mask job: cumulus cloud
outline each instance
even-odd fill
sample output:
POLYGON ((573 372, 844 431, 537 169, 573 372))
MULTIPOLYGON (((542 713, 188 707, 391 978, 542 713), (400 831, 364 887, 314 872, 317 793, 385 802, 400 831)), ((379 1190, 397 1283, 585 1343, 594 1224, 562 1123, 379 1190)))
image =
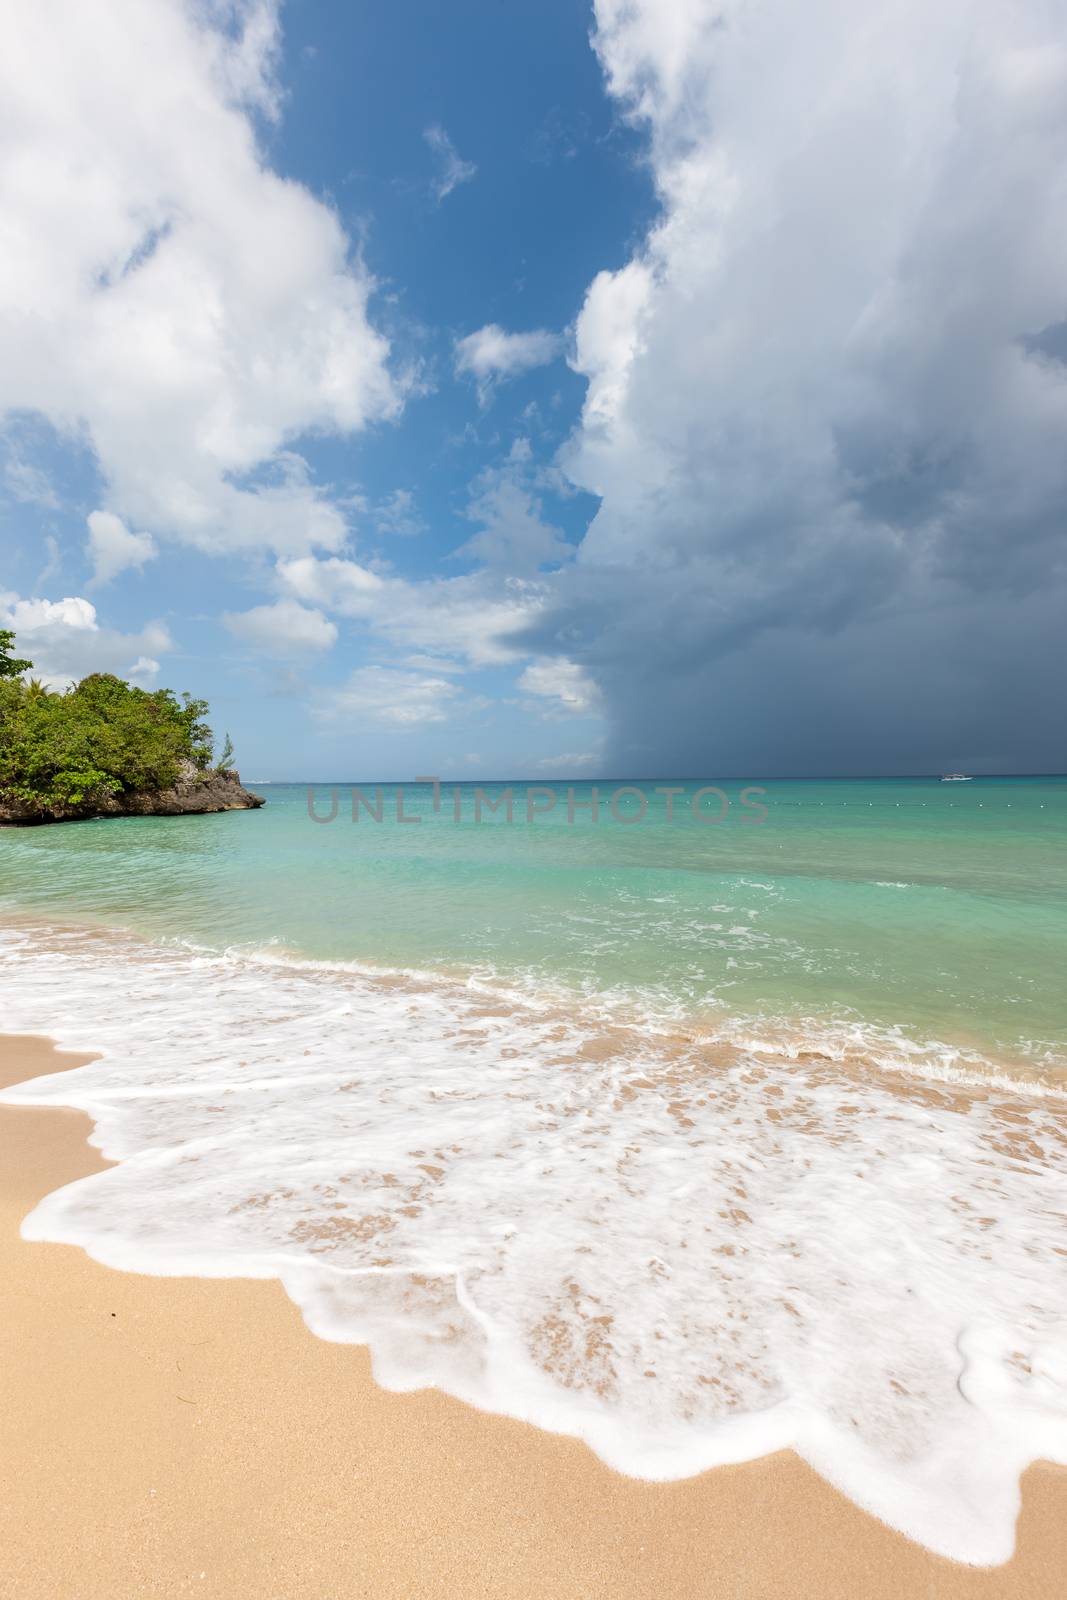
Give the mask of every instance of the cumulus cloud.
POLYGON ((477 168, 474 163, 461 158, 443 127, 436 125, 424 129, 424 138, 436 160, 438 170, 432 186, 438 202, 444 200, 457 186, 470 181, 476 176, 477 168))
POLYGON ((458 685, 444 678, 379 666, 366 666, 353 671, 343 685, 333 689, 321 691, 314 705, 315 713, 322 719, 345 722, 354 729, 373 728, 411 729, 446 721, 460 696, 458 685))
POLYGON ((294 600, 282 600, 270 605, 262 605, 241 613, 225 613, 223 620, 230 632, 243 643, 255 650, 276 657, 286 657, 328 650, 337 640, 337 626, 320 611, 303 605, 294 600))
POLYGON ((160 670, 160 663, 152 658, 140 655, 131 665, 126 672, 126 676, 131 682, 140 687, 149 688, 154 682, 160 670))
POLYGON ((301 185, 271 171, 258 145, 252 112, 275 116, 280 102, 272 70, 277 41, 276 5, 263 0, 207 7, 190 0, 115 0, 104 9, 67 1, 10 0, 0 31, 0 102, 3 106, 4 153, 0 163, 0 410, 42 413, 60 432, 90 442, 108 486, 108 504, 129 526, 210 549, 267 547, 287 554, 344 543, 344 515, 312 484, 291 442, 307 429, 348 433, 398 411, 402 393, 386 367, 387 345, 368 320, 372 280, 356 258, 336 214, 301 185))
POLYGON ((628 771, 922 770, 951 764, 1062 765, 1064 655, 1067 367, 1057 354, 1067 262, 1067 17, 1039 1, 945 0, 935 16, 918 0, 882 0, 860 7, 822 0, 800 9, 767 0, 597 0, 596 44, 611 94, 646 133, 661 215, 628 265, 593 280, 577 323, 575 365, 589 382, 584 413, 564 461, 572 480, 601 499, 576 565, 559 574, 555 598, 525 637, 525 647, 581 663, 602 687, 613 731, 608 765, 628 771))
POLYGON ((38 632, 48 627, 59 626, 78 631, 87 632, 97 630, 96 608, 85 598, 68 596, 56 601, 38 598, 22 599, 11 593, 0 596, 0 604, 4 609, 5 621, 19 632, 38 632))
POLYGON ((454 353, 456 374, 472 376, 477 382, 482 403, 487 403, 494 382, 506 380, 554 361, 564 348, 561 335, 543 329, 520 333, 509 333, 495 323, 486 325, 455 342, 454 353))
POLYGON ((284 588, 301 601, 324 606, 344 616, 367 619, 373 614, 376 600, 387 587, 385 580, 354 560, 338 557, 323 558, 303 557, 279 562, 278 575, 284 588))
POLYGON ((280 562, 276 573, 284 591, 295 599, 364 623, 388 643, 408 649, 457 657, 475 667, 514 661, 520 653, 511 638, 534 624, 545 602, 546 590, 543 582, 484 569, 458 578, 414 581, 377 575, 351 559, 306 557, 280 562))
POLYGON ((67 596, 54 601, 43 598, 20 598, 16 593, 0 591, 0 625, 16 631, 18 652, 33 662, 32 674, 51 687, 61 688, 93 672, 110 672, 132 679, 143 687, 151 687, 160 668, 155 656, 171 649, 171 639, 164 624, 150 621, 139 633, 127 634, 100 626, 95 606, 82 596, 67 596))
POLYGON ((556 708, 573 715, 587 715, 599 713, 601 706, 600 691, 583 666, 564 657, 552 657, 533 661, 519 677, 519 688, 526 693, 547 699, 555 704, 556 708))
POLYGON ((88 548, 93 567, 93 585, 103 585, 130 568, 140 569, 158 553, 150 535, 131 532, 115 513, 98 510, 89 514, 87 521, 89 531, 88 548))

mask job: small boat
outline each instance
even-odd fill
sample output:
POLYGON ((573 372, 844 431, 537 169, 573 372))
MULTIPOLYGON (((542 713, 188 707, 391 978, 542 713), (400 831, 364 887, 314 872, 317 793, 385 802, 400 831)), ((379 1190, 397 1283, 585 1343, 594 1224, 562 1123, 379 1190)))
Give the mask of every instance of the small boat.
POLYGON ((950 782, 973 781, 970 775, 966 775, 961 773, 950 773, 941 776, 940 781, 945 782, 950 782))

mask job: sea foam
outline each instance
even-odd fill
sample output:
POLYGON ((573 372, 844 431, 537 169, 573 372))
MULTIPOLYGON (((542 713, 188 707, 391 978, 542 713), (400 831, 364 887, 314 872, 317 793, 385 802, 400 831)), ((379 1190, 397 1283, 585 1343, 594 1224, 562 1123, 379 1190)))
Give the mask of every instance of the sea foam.
POLYGON ((79 1106, 96 1120, 95 1143, 119 1165, 47 1196, 23 1225, 26 1238, 78 1244, 103 1264, 144 1273, 278 1277, 319 1336, 371 1345, 377 1381, 394 1390, 434 1385, 475 1405, 579 1437, 620 1472, 666 1480, 791 1446, 853 1500, 928 1547, 965 1562, 995 1564, 1011 1555, 1022 1468, 1039 1456, 1067 1463, 1067 1097, 1047 1085, 1032 1096, 1006 1083, 932 1084, 916 1073, 917 1048, 860 1057, 855 1037, 783 1053, 748 1023, 731 1042, 695 1031, 638 1028, 580 1009, 455 982, 240 955, 207 955, 81 930, 13 928, 0 936, 0 1026, 103 1052, 101 1061, 6 1090, 6 1103, 79 1106))

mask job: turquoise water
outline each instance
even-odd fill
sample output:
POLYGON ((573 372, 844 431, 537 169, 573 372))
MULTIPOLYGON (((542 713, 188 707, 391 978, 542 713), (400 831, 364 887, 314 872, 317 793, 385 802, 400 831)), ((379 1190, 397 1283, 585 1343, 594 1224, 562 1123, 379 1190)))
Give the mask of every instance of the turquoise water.
MULTIPOLYGON (((615 785, 600 784, 600 818, 590 820, 588 784, 574 787, 574 821, 567 820, 567 785, 554 785, 555 808, 526 822, 526 786, 516 785, 513 824, 500 813, 474 821, 475 785, 462 786, 456 823, 453 789, 446 785, 436 815, 429 786, 405 786, 403 806, 416 825, 396 820, 396 789, 384 787, 383 821, 351 820, 351 787, 337 785, 338 816, 327 824, 310 819, 307 786, 267 786, 264 810, 207 817, 128 819, 0 833, 0 902, 10 910, 68 917, 215 949, 271 945, 291 955, 463 973, 469 970, 605 1003, 637 1003, 665 1015, 779 1019, 783 1024, 849 1020, 1010 1057, 1067 1057, 1067 778, 1023 778, 944 784, 935 780, 773 781, 742 807, 739 784, 723 783, 730 811, 717 825, 695 819, 689 801, 698 783, 671 802, 642 783, 648 813, 637 823, 614 820, 606 803, 615 785)), ((330 816, 332 790, 318 785, 313 792, 316 814, 330 816)), ((632 816, 639 802, 630 794, 616 809, 632 816)), ((710 795, 705 808, 716 815, 723 803, 710 795)))

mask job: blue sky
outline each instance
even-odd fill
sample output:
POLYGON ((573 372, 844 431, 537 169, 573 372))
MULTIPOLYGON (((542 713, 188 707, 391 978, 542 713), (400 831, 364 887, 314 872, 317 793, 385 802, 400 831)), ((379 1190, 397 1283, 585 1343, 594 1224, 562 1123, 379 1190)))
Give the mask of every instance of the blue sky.
MULTIPOLYGON (((353 433, 300 433, 286 442, 344 510, 362 559, 409 580, 471 571, 478 559, 458 553, 478 531, 475 506, 518 449, 525 452, 524 481, 547 469, 578 418, 585 384, 567 365, 565 330, 577 314, 586 284, 602 266, 622 265, 655 205, 640 140, 607 99, 589 37, 593 18, 580 6, 552 0, 543 7, 302 4, 289 9, 273 73, 278 93, 277 118, 254 117, 263 161, 331 206, 374 284, 370 319, 390 337, 392 367, 412 374, 402 414, 353 433), (559 337, 551 361, 482 390, 474 376, 455 371, 455 342, 487 325, 550 331, 559 337)), ((404 773, 429 761, 456 771, 535 770, 542 759, 599 746, 601 718, 567 716, 565 740, 552 709, 523 700, 512 664, 463 673, 463 698, 478 703, 464 718, 391 728, 381 708, 358 730, 307 720, 308 691, 343 682, 352 667, 409 658, 414 652, 385 651, 358 626, 342 626, 330 651, 247 649, 220 620, 270 598, 262 560, 208 555, 160 542, 158 557, 94 587, 85 518, 108 501, 108 481, 92 451, 25 412, 8 422, 18 461, 44 476, 52 490, 43 506, 9 491, 2 507, 6 586, 22 594, 86 593, 107 627, 137 635, 147 617, 160 618, 172 639, 156 678, 210 698, 217 723, 233 731, 246 770, 273 775, 404 773)), ((565 541, 579 542, 596 503, 571 485, 545 483, 529 490, 565 541)))
POLYGON ((775 0, 700 0, 358 5, 329 0, 116 0, 105 14, 62 0, 50 11, 16 0, 5 23, 0 76, 11 134, 0 176, 4 268, 0 269, 0 619, 53 683, 102 668, 206 696, 249 777, 559 776, 1045 768, 1062 765, 1062 712, 1067 290, 1062 155, 1067 28, 1035 0, 1007 15, 981 0, 949 0, 934 25, 913 0, 881 0, 860 16, 821 0, 799 21, 775 0))

